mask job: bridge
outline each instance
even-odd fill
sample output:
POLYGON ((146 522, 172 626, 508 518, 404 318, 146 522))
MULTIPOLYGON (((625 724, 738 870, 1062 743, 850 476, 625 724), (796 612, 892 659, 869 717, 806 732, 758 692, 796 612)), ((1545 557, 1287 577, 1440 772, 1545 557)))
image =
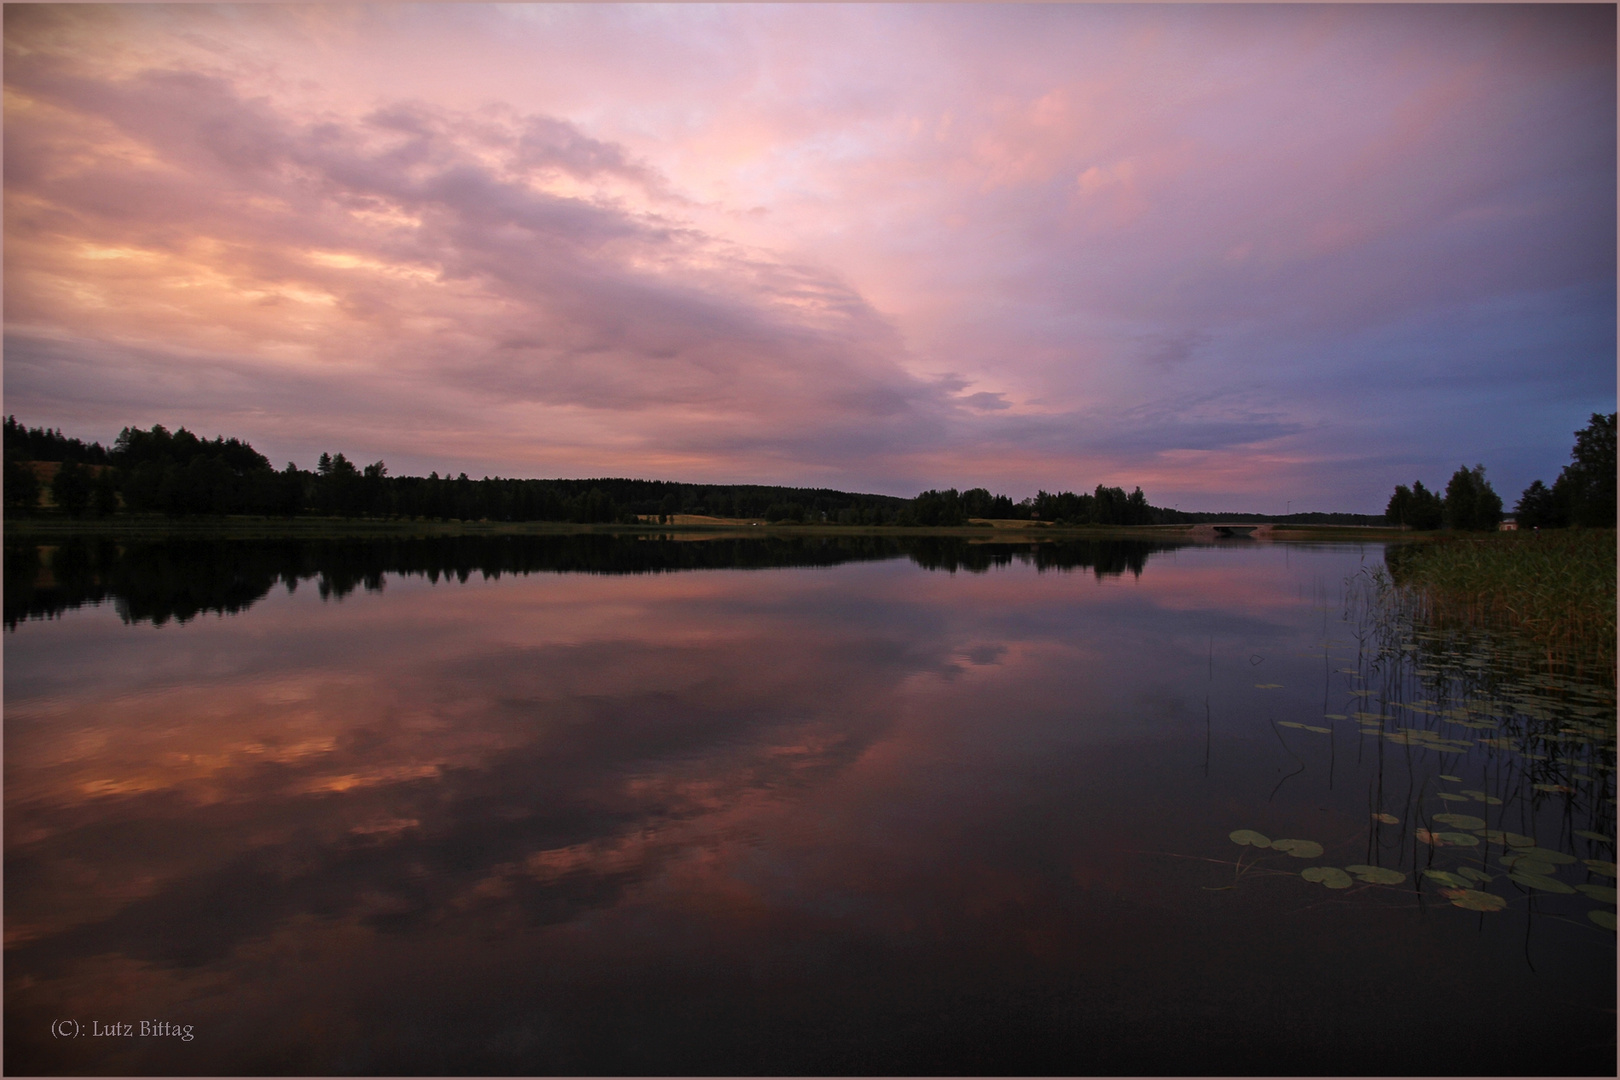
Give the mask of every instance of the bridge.
POLYGON ((1262 540, 1272 539, 1273 527, 1270 523, 1261 524, 1234 522, 1201 523, 1192 527, 1189 533, 1192 537, 1202 539, 1223 539, 1236 538, 1262 540))

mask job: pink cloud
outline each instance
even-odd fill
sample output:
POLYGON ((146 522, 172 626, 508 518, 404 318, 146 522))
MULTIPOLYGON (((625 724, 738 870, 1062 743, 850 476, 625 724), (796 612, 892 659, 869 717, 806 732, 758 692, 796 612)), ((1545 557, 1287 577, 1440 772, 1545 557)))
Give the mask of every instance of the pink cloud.
POLYGON ((1601 9, 686 8, 427 5, 398 8, 15 8, 7 12, 7 319, 10 408, 39 423, 200 422, 304 460, 347 439, 350 454, 518 473, 680 470, 684 478, 828 483, 906 493, 938 484, 1083 487, 1127 474, 1219 500, 1300 482, 1367 499, 1342 448, 1375 429, 1380 451, 1360 458, 1368 493, 1429 460, 1513 454, 1508 472, 1563 458, 1570 424, 1612 396, 1613 44, 1601 9), (1442 387, 1476 366, 1483 341, 1487 390, 1460 409, 1442 387), (1571 364, 1550 384, 1542 357, 1548 327, 1571 364), (1457 418, 1450 427, 1412 422, 1435 411, 1457 418))

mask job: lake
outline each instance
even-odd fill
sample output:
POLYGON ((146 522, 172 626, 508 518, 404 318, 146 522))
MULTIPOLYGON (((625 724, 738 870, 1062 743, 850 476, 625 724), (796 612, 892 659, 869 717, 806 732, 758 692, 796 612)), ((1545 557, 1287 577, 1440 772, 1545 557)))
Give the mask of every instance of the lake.
POLYGON ((1382 547, 1229 541, 1203 547, 1108 541, 988 545, 949 538, 677 539, 591 535, 452 539, 7 543, 5 667, 5 1067, 12 1074, 1612 1074, 1615 1065, 1614 688, 1545 675, 1498 645, 1401 622, 1375 603, 1382 547))

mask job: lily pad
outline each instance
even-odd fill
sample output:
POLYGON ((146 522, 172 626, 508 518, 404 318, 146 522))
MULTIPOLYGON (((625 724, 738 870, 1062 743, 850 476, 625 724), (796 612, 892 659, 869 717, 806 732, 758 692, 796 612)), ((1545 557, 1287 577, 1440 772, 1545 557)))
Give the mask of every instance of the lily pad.
POLYGON ((1451 831, 1432 834, 1448 844, 1458 846, 1477 846, 1480 841, 1478 837, 1471 834, 1451 831))
POLYGON ((1283 851, 1296 858, 1315 858, 1321 856, 1324 850, 1321 844, 1313 841, 1292 839, 1281 839, 1271 842, 1272 849, 1283 851))
POLYGON ((1576 885, 1577 890, 1600 902, 1615 904, 1617 900, 1616 888, 1587 883, 1576 885))
POLYGON ((1459 888, 1467 888, 1470 883, 1465 879, 1446 871, 1426 869, 1421 871, 1422 875, 1433 880, 1441 885, 1459 888))
POLYGON ((1354 874, 1360 881, 1376 884, 1395 885, 1403 882, 1407 879, 1404 873, 1386 868, 1359 864, 1349 866, 1345 868, 1349 873, 1354 874))
POLYGON ((1466 888, 1448 888, 1442 890, 1442 894, 1449 898, 1454 905, 1467 910, 1485 912, 1501 910, 1507 906, 1505 898, 1492 893, 1466 888))
POLYGON ((1531 837, 1511 832, 1505 832, 1503 835, 1505 842, 1508 846, 1516 848, 1527 848, 1535 846, 1535 840, 1531 837))
POLYGON ((1381 812, 1372 814, 1373 819, 1385 824, 1399 824, 1399 818, 1391 814, 1381 812))
POLYGON ((1351 877, 1342 870, 1332 867, 1311 867, 1302 871, 1301 876, 1307 881, 1318 882, 1331 889, 1341 889, 1349 887, 1353 884, 1351 877))
POLYGON ((1255 684, 1256 688, 1268 689, 1281 688, 1281 684, 1269 683, 1265 684, 1255 684))
POLYGON ((1343 720, 1348 719, 1348 716, 1344 714, 1323 714, 1325 718, 1335 720, 1343 720))
POLYGON ((1305 730, 1311 731, 1317 733, 1331 733, 1332 729, 1327 727, 1308 725, 1302 725, 1305 730))
POLYGON ((1607 843, 1612 845, 1614 841, 1613 837, 1608 836, 1595 832, 1587 830, 1575 830, 1574 835, 1598 842, 1607 843))
POLYGON ((1616 912, 1600 909, 1588 911, 1588 918, 1598 925, 1611 931, 1616 931, 1616 912))
POLYGON ((1471 867, 1462 867, 1457 871, 1458 875, 1477 883, 1487 883, 1494 880, 1493 876, 1471 867))
POLYGON ((1441 792, 1438 797, 1443 800, 1461 802, 1465 802, 1469 801, 1467 797, 1462 795, 1451 793, 1441 792))
POLYGON ((1615 862, 1592 859, 1583 859, 1583 863, 1592 871, 1603 876, 1616 878, 1616 866, 1615 862))
POLYGON ((1444 813, 1434 815, 1433 820, 1445 824, 1449 824, 1462 829, 1479 829, 1484 828, 1486 823, 1483 819, 1469 815, 1444 813))
POLYGON ((1306 726, 1302 723, 1289 721, 1277 721, 1278 726, 1293 728, 1303 728, 1306 726))
POLYGON ((1511 881, 1524 886, 1550 892, 1564 894, 1573 894, 1576 890, 1571 886, 1551 877, 1539 874, 1523 872, 1516 866, 1509 876, 1511 881))
POLYGON ((1576 861, 1575 857, 1560 851, 1539 847, 1523 847, 1516 849, 1516 853, 1537 860, 1562 865, 1572 864, 1576 861))
POLYGON ((1451 782, 1461 782, 1461 776, 1444 774, 1440 774, 1439 779, 1451 782))
POLYGON ((1251 845, 1260 848, 1267 848, 1271 846, 1271 841, 1261 833, 1247 829, 1240 829, 1230 833, 1229 838, 1237 844, 1247 846, 1251 845))

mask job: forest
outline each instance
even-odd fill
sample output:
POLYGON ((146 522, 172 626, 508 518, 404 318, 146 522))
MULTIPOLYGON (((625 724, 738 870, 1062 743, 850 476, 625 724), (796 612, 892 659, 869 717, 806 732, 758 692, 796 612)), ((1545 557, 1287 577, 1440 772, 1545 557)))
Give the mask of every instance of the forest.
MULTIPOLYGON (((1188 513, 1150 505, 1139 487, 1131 491, 1099 484, 1089 493, 1041 491, 1018 502, 983 488, 930 490, 911 498, 787 486, 698 484, 622 478, 564 479, 470 478, 466 475, 391 476, 384 461, 360 465, 340 453, 322 453, 313 472, 289 463, 280 471, 249 444, 236 438, 202 438, 187 430, 123 428, 111 448, 64 435, 59 429, 28 428, 11 416, 4 421, 5 510, 12 517, 39 513, 47 489, 56 512, 73 518, 147 514, 180 517, 233 515, 294 516, 450 521, 613 523, 667 522, 679 514, 770 522, 939 527, 967 525, 972 518, 995 518, 1069 525, 1127 526, 1186 523, 1232 516, 1188 513)), ((1376 523, 1363 515, 1302 514, 1283 519, 1314 523, 1376 523)))

